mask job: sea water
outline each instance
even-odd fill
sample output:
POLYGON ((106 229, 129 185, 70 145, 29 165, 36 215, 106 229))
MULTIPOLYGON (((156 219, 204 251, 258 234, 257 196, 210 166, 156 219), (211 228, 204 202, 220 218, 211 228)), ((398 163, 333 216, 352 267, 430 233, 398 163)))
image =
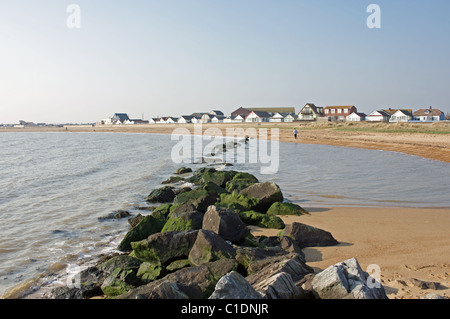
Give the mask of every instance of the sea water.
MULTIPOLYGON (((161 182, 171 176, 179 166, 188 166, 195 170, 203 165, 173 163, 170 152, 176 143, 169 135, 110 133, 0 133, 0 296, 13 287, 24 285, 23 290, 38 289, 42 282, 34 279, 56 280, 58 272, 72 272, 94 260, 102 253, 113 252, 129 227, 126 219, 101 219, 117 210, 126 210, 134 214, 141 213, 145 215, 148 211, 142 209, 150 205, 144 199, 154 188, 161 187, 161 182)), ((308 208, 350 206, 450 207, 448 192, 450 188, 450 164, 397 153, 319 145, 280 143, 279 152, 279 169, 276 174, 262 175, 259 163, 235 163, 230 167, 216 166, 221 169, 243 170, 253 174, 263 181, 272 181, 280 186, 286 200, 308 208)))

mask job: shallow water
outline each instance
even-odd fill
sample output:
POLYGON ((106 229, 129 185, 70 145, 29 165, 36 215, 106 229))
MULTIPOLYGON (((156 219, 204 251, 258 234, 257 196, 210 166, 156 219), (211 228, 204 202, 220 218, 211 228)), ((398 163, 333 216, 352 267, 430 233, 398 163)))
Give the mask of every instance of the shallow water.
MULTIPOLYGON (((199 165, 173 163, 170 155, 175 143, 167 135, 102 133, 1 133, 0 138, 0 296, 9 288, 24 283, 41 274, 63 270, 72 271, 74 265, 81 265, 95 258, 100 253, 114 250, 128 226, 126 219, 101 221, 97 219, 122 208, 138 214, 138 206, 148 206, 144 199, 152 189, 156 188, 180 166, 199 167, 199 165)), ((328 146, 280 143, 279 157, 274 155, 273 160, 279 160, 278 174, 262 175, 261 168, 264 164, 252 163, 236 164, 228 169, 244 170, 254 174, 262 181, 273 181, 280 186, 286 199, 306 207, 362 206, 445 207, 450 207, 448 192, 450 185, 450 164, 397 153, 328 146)))

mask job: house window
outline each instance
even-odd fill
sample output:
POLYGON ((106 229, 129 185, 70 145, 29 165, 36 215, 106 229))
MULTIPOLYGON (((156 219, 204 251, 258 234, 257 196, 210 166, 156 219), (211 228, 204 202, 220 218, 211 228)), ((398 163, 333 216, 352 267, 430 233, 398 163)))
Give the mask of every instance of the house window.
POLYGON ((335 114, 336 109, 335 111, 335 109, 331 109, 331 114, 335 114))
POLYGON ((325 114, 328 114, 329 113, 329 109, 325 109, 325 114))

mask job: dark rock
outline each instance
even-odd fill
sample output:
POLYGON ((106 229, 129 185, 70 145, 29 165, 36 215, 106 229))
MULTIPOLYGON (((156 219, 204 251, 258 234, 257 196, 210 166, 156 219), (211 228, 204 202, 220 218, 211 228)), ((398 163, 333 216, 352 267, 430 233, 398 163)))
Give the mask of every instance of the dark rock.
POLYGON ((181 167, 177 169, 175 173, 176 174, 184 174, 192 172, 192 169, 191 168, 181 167))
POLYGON ((415 278, 408 279, 411 284, 419 288, 424 289, 431 289, 436 290, 440 288, 440 283, 438 282, 433 282, 420 280, 415 278))
POLYGON ((98 265, 98 269, 102 271, 107 274, 111 274, 115 269, 119 268, 123 270, 135 270, 139 269, 139 268, 142 263, 143 262, 133 257, 126 255, 119 255, 114 257, 113 257, 106 261, 98 265))
POLYGON ((232 271, 226 275, 221 278, 216 284, 215 289, 213 293, 208 299, 237 299, 241 300, 246 299, 261 299, 261 295, 249 284, 245 278, 236 271, 232 271))
POLYGON ((226 193, 220 195, 220 200, 216 204, 217 207, 226 208, 231 209, 237 212, 249 211, 253 209, 259 205, 259 200, 255 198, 249 197, 245 195, 235 192, 231 193, 233 194, 224 194, 226 193))
POLYGON ((252 209, 262 212, 266 212, 274 202, 283 201, 283 196, 279 186, 274 183, 268 182, 263 183, 257 183, 250 186, 242 190, 240 193, 245 195, 249 197, 258 198, 259 202, 257 206, 252 209))
POLYGON ((299 247, 291 237, 285 236, 271 236, 263 239, 260 243, 265 246, 268 247, 279 247, 284 250, 291 253, 295 253, 299 255, 304 259, 304 254, 300 247, 299 247))
POLYGON ((290 203, 274 202, 270 207, 267 212, 268 215, 294 215, 298 216, 302 215, 309 214, 307 211, 298 205, 296 204, 290 203))
POLYGON ((154 292, 156 286, 164 282, 174 284, 177 286, 179 291, 190 299, 206 299, 213 293, 215 286, 221 277, 232 271, 236 270, 237 266, 237 262, 232 259, 222 259, 214 262, 204 264, 200 266, 184 268, 167 275, 163 278, 137 288, 119 297, 121 299, 133 299, 137 296, 144 299, 150 298, 154 292))
POLYGON ((131 251, 131 242, 134 242, 142 240, 153 234, 160 232, 164 226, 167 220, 166 215, 162 212, 154 212, 152 215, 146 216, 134 227, 128 232, 122 240, 118 247, 118 251, 131 251))
POLYGON ((78 274, 73 278, 73 282, 69 285, 59 287, 52 289, 49 296, 46 296, 50 299, 86 299, 91 298, 97 296, 103 295, 101 288, 101 286, 106 277, 105 273, 96 267, 89 267, 78 274))
POLYGON ((190 211, 192 212, 172 213, 170 214, 168 219, 166 223, 160 232, 180 231, 191 230, 201 229, 204 215, 202 213, 195 211, 190 211))
POLYGON ((135 216, 129 219, 128 218, 128 223, 129 223, 131 227, 135 227, 138 224, 143 220, 144 216, 140 214, 139 214, 135 216))
POLYGON ((186 204, 191 204, 195 209, 195 210, 203 213, 207 211, 208 206, 213 205, 216 201, 216 196, 213 195, 202 189, 197 189, 190 191, 179 194, 174 198, 173 205, 178 206, 186 204))
POLYGON ((246 211, 244 212, 240 212, 239 215, 241 219, 245 224, 249 225, 260 226, 258 227, 277 229, 281 229, 285 228, 284 222, 277 216, 271 216, 253 211, 246 211))
POLYGON ((286 227, 283 234, 284 236, 288 236, 294 239, 295 243, 301 248, 310 247, 314 247, 329 246, 338 245, 338 243, 329 232, 307 225, 300 223, 294 222, 286 227))
POLYGON ((98 218, 99 221, 103 221, 113 219, 118 219, 125 218, 131 216, 131 215, 128 211, 124 210, 119 210, 117 211, 112 213, 98 218))
POLYGON ((153 190, 146 198, 147 201, 153 203, 166 203, 171 202, 175 199, 175 194, 172 188, 173 187, 166 186, 161 188, 153 190))
POLYGON ((188 258, 191 264, 195 266, 225 258, 235 258, 236 252, 234 248, 229 244, 224 241, 220 236, 215 233, 211 231, 204 230, 200 230, 198 233, 197 238, 189 254, 188 258))
POLYGON ((179 176, 172 176, 170 177, 166 180, 161 183, 161 184, 165 185, 163 184, 173 184, 179 182, 186 180, 185 179, 179 176))
MULTIPOLYGON (((260 248, 262 247, 240 247, 236 250, 237 256, 236 254, 236 259, 246 270, 254 263, 258 261, 264 260, 268 260, 267 263, 273 262, 271 258, 281 256, 284 258, 288 258, 288 252, 278 247, 260 248)), ((267 264, 263 264, 260 268, 264 267, 267 264)), ((250 270, 249 273, 253 273, 250 270)), ((259 269, 253 270, 258 271, 259 269)))
POLYGON ((141 260, 161 264, 163 265, 168 262, 178 259, 186 259, 188 256, 190 251, 196 240, 198 232, 196 229, 192 231, 176 231, 154 234, 143 240, 131 243, 135 256, 141 260))
POLYGON ((215 206, 209 206, 203 220, 203 224, 202 228, 206 230, 210 230, 214 232, 220 236, 224 239, 230 241, 234 243, 238 242, 245 238, 249 231, 247 227, 241 220, 238 214, 231 210, 227 209, 219 208, 215 206))

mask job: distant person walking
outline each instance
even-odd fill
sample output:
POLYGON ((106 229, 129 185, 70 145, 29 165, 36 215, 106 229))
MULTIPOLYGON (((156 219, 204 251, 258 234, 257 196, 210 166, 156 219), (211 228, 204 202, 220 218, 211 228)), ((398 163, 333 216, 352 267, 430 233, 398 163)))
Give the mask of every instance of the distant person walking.
POLYGON ((294 132, 294 138, 297 139, 298 132, 297 129, 294 129, 293 134, 294 132))

